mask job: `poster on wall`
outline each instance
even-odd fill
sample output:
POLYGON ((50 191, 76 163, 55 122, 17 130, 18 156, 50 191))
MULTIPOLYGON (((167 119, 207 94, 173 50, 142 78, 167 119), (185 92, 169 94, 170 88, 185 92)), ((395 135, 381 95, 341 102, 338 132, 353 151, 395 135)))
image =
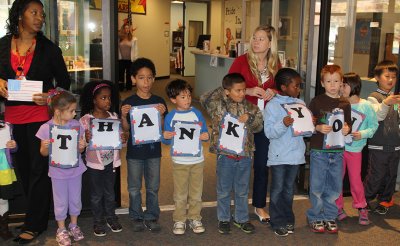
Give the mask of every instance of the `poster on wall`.
POLYGON ((73 1, 59 1, 58 4, 58 19, 60 35, 65 36, 73 36, 78 35, 78 14, 77 3, 73 1))
POLYGON ((224 30, 225 34, 224 41, 224 48, 225 54, 228 54, 229 50, 231 46, 236 44, 237 40, 243 39, 242 38, 242 30, 241 26, 242 22, 242 1, 240 0, 227 0, 225 2, 224 25, 224 30))
POLYGON ((369 19, 357 19, 356 22, 355 38, 354 45, 354 53, 359 54, 369 54, 370 52, 371 32, 370 24, 371 20, 369 19))
MULTIPOLYGON (((136 14, 141 14, 146 15, 146 0, 130 0, 131 2, 131 13, 136 14)), ((118 12, 128 13, 128 0, 118 0, 118 12)))
POLYGON ((393 41, 392 54, 396 54, 395 55, 399 54, 400 35, 400 23, 395 23, 394 26, 394 34, 393 41))

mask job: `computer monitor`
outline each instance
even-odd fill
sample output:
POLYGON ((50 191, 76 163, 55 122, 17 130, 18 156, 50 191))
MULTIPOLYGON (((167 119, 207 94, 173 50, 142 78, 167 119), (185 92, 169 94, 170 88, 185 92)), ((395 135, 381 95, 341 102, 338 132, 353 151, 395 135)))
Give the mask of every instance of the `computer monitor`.
POLYGON ((199 35, 197 43, 196 48, 201 49, 203 49, 203 43, 205 40, 209 40, 211 39, 211 35, 206 34, 203 34, 199 35))

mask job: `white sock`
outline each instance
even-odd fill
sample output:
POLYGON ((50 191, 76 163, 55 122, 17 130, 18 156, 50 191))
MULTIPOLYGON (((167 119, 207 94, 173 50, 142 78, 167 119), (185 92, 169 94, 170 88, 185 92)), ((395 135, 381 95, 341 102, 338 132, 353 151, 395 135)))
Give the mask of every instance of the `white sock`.
POLYGON ((0 199, 0 214, 1 216, 9 210, 9 204, 8 200, 0 199))

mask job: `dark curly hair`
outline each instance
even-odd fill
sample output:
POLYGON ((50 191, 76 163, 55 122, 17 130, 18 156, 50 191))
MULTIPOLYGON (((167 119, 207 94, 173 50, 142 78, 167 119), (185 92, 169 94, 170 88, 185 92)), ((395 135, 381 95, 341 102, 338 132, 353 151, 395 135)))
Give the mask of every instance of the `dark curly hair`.
POLYGON ((91 113, 92 113, 94 108, 94 103, 93 101, 96 95, 100 93, 101 90, 105 88, 109 88, 111 91, 111 106, 109 111, 112 112, 118 112, 119 106, 119 94, 118 89, 115 84, 110 81, 106 80, 101 80, 103 81, 92 81, 88 83, 86 83, 80 96, 81 117, 82 116, 86 114, 91 113), (101 84, 106 84, 109 86, 101 87, 95 90, 96 86, 100 85, 101 84))
POLYGON ((177 79, 172 81, 167 85, 166 89, 167 97, 175 99, 180 93, 184 91, 190 91, 188 92, 192 93, 193 89, 189 83, 187 81, 179 79, 177 79))
POLYGON ((301 81, 301 77, 300 74, 296 71, 290 68, 281 68, 277 73, 274 78, 277 90, 280 91, 282 91, 282 85, 287 86, 291 83, 292 83, 293 79, 300 78, 301 81))
MULTIPOLYGON (((16 37, 20 36, 19 35, 18 29, 19 19, 23 14, 27 8, 30 3, 36 3, 44 7, 43 3, 39 0, 15 0, 11 7, 9 11, 9 17, 6 22, 7 34, 8 35, 12 35, 16 37)), ((43 35, 43 32, 39 31, 41 32, 38 32, 38 35, 43 35)))
POLYGON ((143 68, 147 68, 151 70, 153 74, 153 76, 156 76, 156 71, 154 63, 150 60, 151 59, 141 57, 141 58, 136 59, 131 65, 130 71, 130 75, 134 77, 136 76, 139 70, 143 68))

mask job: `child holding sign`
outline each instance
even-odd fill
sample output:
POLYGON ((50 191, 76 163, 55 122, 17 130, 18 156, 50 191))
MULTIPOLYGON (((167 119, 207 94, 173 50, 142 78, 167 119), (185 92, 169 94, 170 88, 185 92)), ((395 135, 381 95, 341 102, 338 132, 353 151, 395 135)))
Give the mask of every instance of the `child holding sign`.
POLYGON ((237 73, 226 74, 222 82, 222 87, 216 89, 201 96, 200 101, 202 105, 207 111, 212 118, 212 130, 210 148, 210 152, 217 154, 217 214, 219 222, 218 229, 221 234, 226 234, 230 233, 230 223, 231 217, 230 212, 231 196, 232 188, 234 192, 235 210, 232 223, 246 233, 254 233, 255 227, 249 222, 248 203, 248 196, 252 157, 255 149, 253 133, 261 131, 263 126, 262 114, 258 107, 252 104, 245 99, 246 82, 243 76, 237 73), (232 154, 232 150, 228 150, 219 145, 220 135, 226 135, 235 136, 234 142, 241 141, 243 148, 243 152, 239 154, 232 154), (238 123, 244 124, 248 134, 240 135, 237 130, 239 124, 230 122, 226 125, 220 124, 227 112, 228 113, 238 118, 238 123))
MULTIPOLYGON (((209 139, 206 121, 199 110, 191 106, 191 102, 192 98, 191 94, 193 89, 186 81, 178 79, 172 81, 167 85, 166 92, 172 103, 176 105, 176 109, 166 115, 164 125, 164 143, 171 144, 171 140, 177 132, 173 130, 175 121, 191 122, 201 125, 200 132, 198 136, 194 151, 198 150, 199 155, 191 156, 176 156, 172 153, 173 169, 174 195, 175 209, 173 215, 173 219, 174 223, 173 232, 176 235, 184 234, 186 229, 186 220, 189 219, 189 225, 194 233, 203 233, 205 229, 201 221, 202 198, 203 184, 204 156, 200 140, 205 141, 209 139), (186 206, 189 205, 188 212, 186 206)), ((182 130, 179 138, 187 138, 187 141, 196 141, 193 136, 193 133, 188 130, 185 135, 182 130)))
MULTIPOLYGON (((160 211, 158 200, 158 195, 160 178, 161 142, 156 142, 141 144, 137 144, 132 141, 133 135, 128 139, 127 156, 128 174, 129 208, 129 214, 134 223, 133 228, 134 232, 143 231, 146 226, 151 232, 159 232, 161 228, 158 222, 160 211), (143 177, 144 177, 146 188, 146 211, 142 210, 141 190, 143 177)), ((131 64, 131 78, 133 83, 136 84, 137 92, 123 101, 121 109, 121 118, 124 131, 128 131, 133 127, 130 114, 129 116, 130 109, 134 106, 147 105, 154 105, 161 115, 164 116, 168 113, 166 103, 162 98, 151 93, 151 89, 155 79, 156 72, 154 64, 152 61, 146 58, 138 58, 131 64)), ((146 118, 141 121, 142 131, 146 131, 149 126, 155 125, 146 118)))
MULTIPOLYGON (((87 147, 86 152, 86 162, 88 169, 88 174, 90 182, 90 198, 92 211, 94 220, 94 224, 93 228, 95 236, 105 236, 106 232, 105 225, 107 224, 113 232, 118 232, 122 231, 122 227, 115 213, 115 195, 114 191, 115 179, 115 169, 121 165, 120 153, 120 149, 91 150, 87 147)), ((89 143, 92 138, 91 130, 91 119, 109 119, 118 120, 118 115, 113 110, 113 104, 118 104, 118 96, 113 87, 113 83, 109 81, 104 81, 98 82, 88 82, 84 87, 80 102, 82 118, 79 120, 85 130, 85 141, 89 143)), ((119 133, 119 127, 111 129, 119 133)))
POLYGON ((307 212, 308 221, 313 232, 322 233, 326 231, 330 233, 338 233, 338 227, 335 220, 337 216, 337 208, 335 201, 339 196, 342 191, 342 174, 344 143, 343 135, 347 135, 350 131, 351 119, 351 106, 347 99, 340 97, 339 93, 342 85, 343 75, 340 66, 336 65, 325 65, 321 71, 321 84, 325 89, 325 93, 314 97, 310 103, 309 108, 316 119, 316 133, 311 137, 310 146, 311 150, 310 157, 310 199, 312 207, 307 212), (336 112, 342 112, 342 119, 336 119, 332 116, 328 117, 336 112), (324 142, 329 138, 332 142, 324 142))
MULTIPOLYGON (((81 190, 82 174, 86 171, 86 167, 83 162, 79 153, 78 158, 78 165, 72 168, 62 168, 53 164, 49 166, 49 177, 51 178, 52 184, 54 207, 54 212, 58 227, 56 239, 59 245, 71 245, 70 234, 76 242, 84 238, 80 228, 77 224, 77 220, 82 208, 81 197, 81 190), (71 220, 67 230, 65 226, 65 221, 68 211, 71 220)), ((56 139, 64 139, 58 148, 64 152, 59 155, 71 155, 77 152, 77 149, 68 149, 69 136, 61 135, 50 137, 50 132, 51 126, 62 126, 71 129, 79 129, 79 144, 78 146, 80 154, 84 151, 86 144, 83 136, 84 130, 78 121, 73 118, 77 115, 75 111, 77 106, 76 98, 68 92, 63 90, 51 90, 49 93, 49 111, 53 118, 40 127, 36 135, 41 141, 40 153, 44 156, 49 156, 49 149, 50 145, 56 144, 56 139)))
MULTIPOLYGON (((375 111, 374 110, 369 102, 359 97, 361 90, 361 78, 355 73, 348 73, 344 75, 343 84, 341 91, 342 96, 348 99, 351 104, 352 112, 352 132, 350 137, 350 141, 346 141, 344 154, 343 155, 343 167, 342 178, 344 178, 347 169, 350 183, 350 187, 353 200, 353 207, 358 209, 359 217, 359 224, 364 225, 368 225, 370 222, 368 218, 368 212, 366 208, 367 204, 365 198, 364 189, 361 177, 362 155, 362 150, 367 142, 367 138, 371 138, 374 134, 378 127, 378 123, 375 111)), ((344 203, 342 192, 336 202, 338 209, 338 215, 337 219, 340 221, 345 219, 347 216, 343 208, 344 203)))
MULTIPOLYGON (((305 115, 302 111, 308 111, 303 101, 297 98, 300 92, 300 85, 302 82, 300 75, 294 70, 289 68, 283 68, 277 71, 275 78, 275 82, 279 92, 267 105, 264 111, 264 129, 266 137, 270 139, 270 144, 268 154, 268 160, 267 164, 270 168, 272 176, 271 186, 270 209, 269 211, 271 219, 270 223, 277 236, 286 236, 290 233, 294 233, 294 227, 295 219, 292 207, 293 203, 294 189, 294 184, 298 169, 298 164, 305 164, 305 144, 302 135, 294 135, 292 126, 294 122, 305 115), (284 106, 293 104, 294 110, 287 111, 284 106)), ((308 114, 310 123, 312 121, 311 114, 308 114)), ((308 135, 313 134, 309 131, 308 135)))

